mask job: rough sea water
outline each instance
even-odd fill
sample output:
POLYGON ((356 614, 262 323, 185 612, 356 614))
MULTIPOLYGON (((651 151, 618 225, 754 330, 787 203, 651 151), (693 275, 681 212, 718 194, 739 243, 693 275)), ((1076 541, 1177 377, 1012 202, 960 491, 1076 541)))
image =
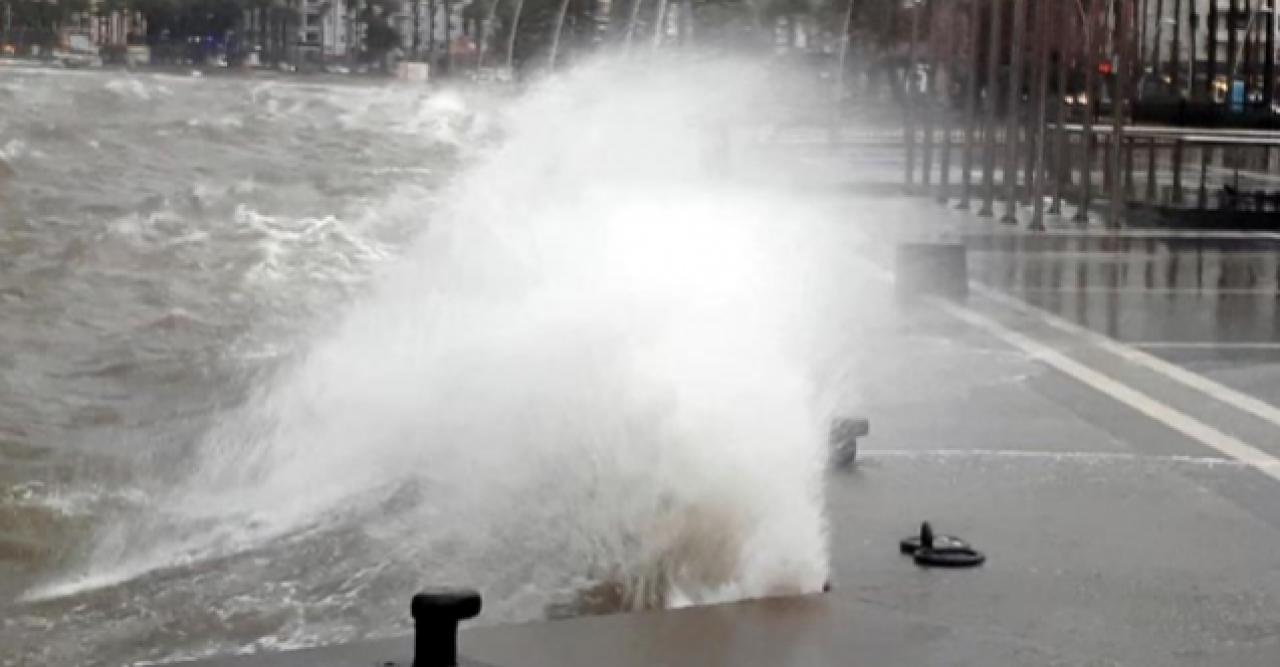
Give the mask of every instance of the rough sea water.
POLYGON ((512 92, 14 69, 0 72, 0 190, 0 655, 3 664, 113 665, 336 642, 406 632, 408 593, 427 585, 465 584, 484 592, 487 623, 818 590, 828 576, 821 476, 830 409, 827 304, 833 243, 821 214, 801 195, 728 177, 734 142, 721 128, 750 126, 769 86, 749 62, 656 67, 601 61, 512 92))

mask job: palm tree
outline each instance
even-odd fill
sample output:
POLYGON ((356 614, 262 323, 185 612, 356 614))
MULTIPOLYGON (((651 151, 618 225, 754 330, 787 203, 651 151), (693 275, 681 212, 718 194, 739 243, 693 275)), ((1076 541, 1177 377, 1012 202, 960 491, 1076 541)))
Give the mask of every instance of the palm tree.
POLYGON ((510 27, 508 37, 506 64, 508 71, 514 73, 514 57, 516 40, 520 25, 521 16, 524 4, 524 0, 516 0, 513 18, 510 27))
POLYGON ((569 3, 569 0, 561 0, 556 17, 555 23, 553 28, 552 43, 549 51, 548 66, 549 71, 554 71, 555 67, 562 30, 569 3))

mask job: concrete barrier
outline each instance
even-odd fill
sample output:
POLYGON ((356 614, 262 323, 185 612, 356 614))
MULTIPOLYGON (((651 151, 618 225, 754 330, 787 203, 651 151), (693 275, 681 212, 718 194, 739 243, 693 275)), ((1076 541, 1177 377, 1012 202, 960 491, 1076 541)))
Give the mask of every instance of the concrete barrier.
POLYGON ((429 64, 420 62, 407 62, 401 61, 397 67, 397 79, 412 82, 426 82, 429 77, 429 64))
POLYGON ((964 299, 968 296, 967 255, 966 248, 963 243, 905 243, 898 245, 896 253, 896 292, 900 298, 910 298, 923 295, 944 297, 954 299, 964 299))

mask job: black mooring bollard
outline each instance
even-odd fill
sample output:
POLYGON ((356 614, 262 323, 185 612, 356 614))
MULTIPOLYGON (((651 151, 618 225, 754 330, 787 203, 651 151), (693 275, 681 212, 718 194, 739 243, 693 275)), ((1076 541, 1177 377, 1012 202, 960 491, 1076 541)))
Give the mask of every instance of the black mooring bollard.
POLYGON ((411 605, 411 612, 415 622, 415 646, 413 667, 453 667, 458 665, 457 650, 457 630, 459 622, 476 616, 481 612, 482 601, 478 592, 468 589, 451 589, 444 588, 426 590, 414 596, 411 605))

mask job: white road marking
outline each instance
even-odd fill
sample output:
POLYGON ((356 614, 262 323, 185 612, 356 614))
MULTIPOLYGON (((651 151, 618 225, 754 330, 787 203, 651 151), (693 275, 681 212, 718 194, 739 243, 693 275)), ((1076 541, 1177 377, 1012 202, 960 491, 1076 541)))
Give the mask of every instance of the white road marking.
POLYGON ((1252 466, 1280 482, 1280 460, 1234 437, 1224 433, 1188 415, 1078 361, 1047 345, 1035 340, 967 307, 946 301, 939 301, 940 307, 953 316, 1023 351, 1032 357, 1157 421, 1227 456, 1252 466))
POLYGON ((1085 339, 1104 350, 1200 392, 1221 402, 1251 414, 1280 428, 1280 408, 1154 356, 1141 350, 1075 324, 1041 309, 1026 304, 1012 297, 981 285, 974 284, 970 287, 982 296, 1034 317, 1054 328, 1085 339))
POLYGON ((1201 341, 1188 342, 1172 341, 1142 341, 1138 342, 1128 342, 1127 345, 1141 349, 1194 349, 1217 350, 1280 350, 1280 342, 1235 342, 1201 341))
POLYGON ((1035 295, 1058 294, 1099 294, 1103 295, 1116 294, 1126 294, 1160 296, 1202 296, 1206 297, 1223 296, 1261 296, 1272 297, 1277 296, 1277 289, 1269 289, 1163 288, 1151 288, 1123 286, 1115 288, 1099 287, 1074 288, 1069 286, 1059 287, 1039 288, 1018 286, 1013 288, 1018 293, 1035 295))
POLYGON ((1086 464, 1109 463, 1166 464, 1211 467, 1250 467, 1246 463, 1232 458, 1182 455, 1154 455, 1126 452, 1088 451, 1070 451, 1066 452, 1025 450, 986 449, 864 449, 859 451, 859 457, 869 459, 911 459, 984 458, 1045 460, 1053 462, 1071 461, 1086 464))
MULTIPOLYGON (((1097 390, 1147 416, 1231 458, 1254 467, 1280 482, 1280 460, 1234 437, 1224 433, 1192 417, 1078 361, 1047 345, 1009 328, 969 307, 939 298, 936 303, 947 313, 1021 350, 1030 356, 1097 390)), ((987 287, 971 282, 972 291, 1014 310, 1037 318, 1053 327, 1084 339, 1109 352, 1199 390, 1218 400, 1261 417, 1280 426, 1280 409, 1150 355, 1074 324, 987 287)), ((882 281, 892 282, 894 276, 888 269, 866 262, 869 274, 882 281)))

